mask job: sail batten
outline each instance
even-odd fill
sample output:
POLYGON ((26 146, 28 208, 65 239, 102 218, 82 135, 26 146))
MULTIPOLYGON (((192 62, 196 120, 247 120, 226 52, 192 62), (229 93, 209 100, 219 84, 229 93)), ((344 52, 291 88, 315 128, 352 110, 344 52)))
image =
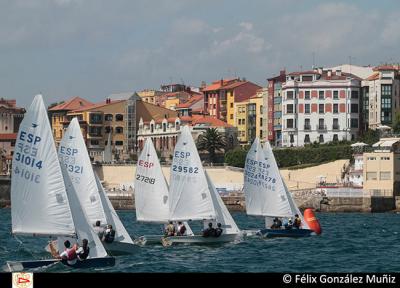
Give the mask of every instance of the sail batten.
POLYGON ((181 133, 174 150, 174 155, 171 167, 171 172, 169 196, 169 220, 183 221, 184 220, 200 220, 215 219, 216 215, 208 185, 197 149, 188 126, 182 127, 181 133))
POLYGON ((11 197, 12 207, 11 211, 12 219, 12 230, 13 234, 24 235, 74 235, 75 229, 64 182, 59 163, 51 129, 45 106, 41 95, 36 95, 32 103, 21 122, 15 146, 11 179, 11 197))

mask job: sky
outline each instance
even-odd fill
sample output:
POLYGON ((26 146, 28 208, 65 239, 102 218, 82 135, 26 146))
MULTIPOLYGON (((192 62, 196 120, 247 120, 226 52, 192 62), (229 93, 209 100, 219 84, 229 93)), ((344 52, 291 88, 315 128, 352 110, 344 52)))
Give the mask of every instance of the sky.
POLYGON ((77 95, 93 102, 103 101, 111 93, 157 89, 163 84, 180 83, 198 87, 204 80, 207 84, 220 78, 243 77, 262 86, 266 86, 266 79, 278 74, 280 70, 295 71, 310 69, 314 65, 326 67, 349 63, 357 65, 375 65, 400 62, 400 1, 394 0, 369 1, 259 0, 145 0, 141 1, 131 0, 0 0, 0 97, 17 100, 17 106, 28 107, 34 95, 41 93, 48 105, 77 95))

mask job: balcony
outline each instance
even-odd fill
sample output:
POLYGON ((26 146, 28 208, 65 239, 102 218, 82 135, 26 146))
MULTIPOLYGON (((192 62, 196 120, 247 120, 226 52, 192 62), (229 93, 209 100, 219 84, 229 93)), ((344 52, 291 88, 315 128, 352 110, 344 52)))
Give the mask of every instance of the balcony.
POLYGON ((305 124, 304 126, 304 130, 311 130, 311 125, 309 124, 305 124))
POLYGON ((337 131, 340 130, 340 126, 338 125, 333 125, 332 129, 337 131))
POLYGON ((325 125, 317 125, 316 128, 316 130, 321 131, 327 131, 327 126, 325 125))

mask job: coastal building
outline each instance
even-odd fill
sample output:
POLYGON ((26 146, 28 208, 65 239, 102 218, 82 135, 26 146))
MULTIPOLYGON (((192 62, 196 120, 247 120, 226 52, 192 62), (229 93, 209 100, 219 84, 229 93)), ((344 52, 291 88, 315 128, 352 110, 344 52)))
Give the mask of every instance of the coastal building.
POLYGON ((375 129, 381 126, 387 125, 388 126, 392 126, 395 114, 400 112, 400 74, 399 72, 400 66, 396 65, 382 65, 374 68, 372 74, 364 80, 362 82, 362 115, 364 129, 375 129))
POLYGON ((202 92, 204 93, 204 111, 211 116, 226 122, 231 125, 235 125, 234 114, 234 103, 246 100, 256 93, 256 91, 263 87, 244 79, 236 78, 234 79, 223 79, 212 82, 212 84, 203 88, 202 92))
POLYGON ((147 89, 137 92, 137 95, 143 100, 141 101, 147 102, 153 104, 157 104, 158 100, 158 97, 164 94, 164 93, 165 92, 156 90, 150 89, 147 89))
POLYGON ((146 138, 151 138, 154 144, 156 150, 160 152, 161 156, 166 160, 171 159, 182 125, 189 125, 194 140, 208 128, 217 128, 218 132, 223 134, 227 141, 227 145, 226 149, 230 149, 236 145, 237 133, 237 128, 230 125, 225 122, 210 116, 202 115, 191 115, 193 116, 170 117, 165 117, 162 119, 152 119, 148 122, 141 118, 139 122, 138 138, 139 150, 143 149, 146 138))
POLYGON ((313 142, 324 143, 332 141, 351 140, 355 140, 359 134, 360 122, 359 124, 361 78, 338 70, 334 71, 319 68, 309 71, 293 72, 286 75, 286 82, 282 84, 282 90, 283 94, 282 101, 282 146, 286 147, 297 146, 302 146, 313 142))
POLYGON ((24 116, 25 110, 24 108, 17 107, 16 100, 12 99, 7 99, 1 98, 0 101, 0 175, 10 175, 11 171, 11 164, 15 146, 17 134, 19 129, 20 124, 22 121, 24 116))
POLYGON ((263 120, 263 90, 259 89, 256 94, 252 96, 248 99, 240 102, 234 103, 234 119, 235 125, 238 129, 238 139, 241 146, 249 145, 253 142, 256 137, 263 138, 263 132, 262 128, 263 120))
POLYGON ((262 107, 261 116, 262 120, 260 120, 260 130, 261 128, 260 139, 263 144, 267 139, 268 141, 268 87, 263 87, 256 93, 259 93, 262 98, 262 107))
POLYGON ((400 138, 381 138, 380 141, 372 145, 375 151, 371 152, 367 152, 363 154, 363 166, 364 190, 368 191, 372 196, 391 197, 398 197, 400 193, 400 138))
POLYGON ((110 138, 110 142, 112 153, 112 161, 130 160, 136 153, 138 148, 137 141, 137 127, 141 118, 146 120, 177 116, 177 112, 143 101, 136 93, 121 93, 118 100, 112 100, 108 98, 102 102, 68 112, 65 120, 62 124, 64 129, 68 128, 69 123, 74 117, 78 118, 87 147, 90 156, 93 161, 103 161, 103 154, 110 138))
POLYGON ((268 91, 267 98, 268 99, 266 107, 267 109, 267 133, 268 141, 274 146, 282 146, 282 85, 286 80, 286 70, 281 70, 279 75, 267 79, 267 87, 268 91))
POLYGON ((50 120, 53 133, 53 136, 57 146, 60 142, 64 134, 64 122, 67 122, 67 114, 71 111, 94 105, 93 103, 86 100, 80 97, 74 97, 66 101, 52 107, 49 107, 48 112, 50 120))
POLYGON ((180 116, 204 115, 204 96, 201 94, 197 95, 194 95, 187 101, 176 106, 175 109, 178 113, 179 117, 180 116))

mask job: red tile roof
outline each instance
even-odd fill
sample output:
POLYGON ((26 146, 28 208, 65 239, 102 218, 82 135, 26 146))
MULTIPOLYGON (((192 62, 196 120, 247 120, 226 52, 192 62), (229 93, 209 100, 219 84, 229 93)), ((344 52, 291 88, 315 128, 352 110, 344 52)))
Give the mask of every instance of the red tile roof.
POLYGON ((91 110, 99 108, 112 104, 121 103, 119 102, 124 102, 127 100, 116 100, 112 101, 112 100, 109 102, 105 101, 80 108, 80 109, 73 110, 73 112, 80 112, 84 111, 91 110))
POLYGON ((248 81, 237 81, 239 82, 235 82, 227 85, 222 88, 226 89, 233 89, 242 85, 246 83, 248 83, 248 81))
POLYGON ((218 90, 224 86, 230 84, 234 81, 238 79, 234 78, 232 79, 222 79, 222 82, 221 80, 213 81, 212 84, 204 88, 202 91, 211 91, 218 90))
POLYGON ((388 70, 395 71, 400 70, 400 66, 398 65, 379 65, 381 66, 377 66, 373 68, 373 71, 379 71, 388 70))
POLYGON ((53 107, 48 110, 51 111, 55 111, 66 110, 68 111, 75 110, 92 105, 94 104, 80 97, 75 97, 63 103, 53 107))
POLYGON ((17 133, 3 133, 5 134, 0 134, 0 140, 16 140, 17 136, 17 133))
POLYGON ((201 95, 195 95, 190 98, 187 102, 183 103, 180 104, 175 107, 178 108, 188 108, 194 104, 204 99, 204 97, 201 93, 201 95))
POLYGON ((379 78, 379 72, 375 72, 367 78, 366 79, 367 81, 378 80, 379 78))

